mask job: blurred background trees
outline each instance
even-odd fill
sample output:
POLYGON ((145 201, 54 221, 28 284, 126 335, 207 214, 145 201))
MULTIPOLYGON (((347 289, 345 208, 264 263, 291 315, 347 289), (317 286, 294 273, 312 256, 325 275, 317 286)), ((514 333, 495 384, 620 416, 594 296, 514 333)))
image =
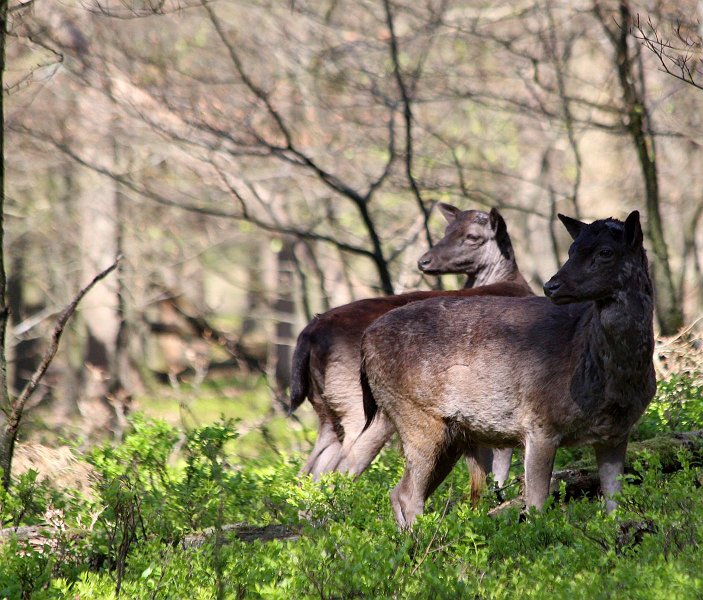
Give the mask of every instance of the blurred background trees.
MULTIPOLYGON (((291 351, 298 331, 313 314, 359 297, 439 285, 416 272, 415 261, 441 232, 442 220, 430 214, 437 199, 465 208, 499 207, 507 220, 521 266, 537 290, 564 259, 569 240, 554 223, 557 211, 585 219, 623 216, 636 207, 643 213, 657 290, 657 321, 661 335, 671 335, 701 315, 703 180, 700 8, 696 2, 423 1, 111 0, 10 2, 5 90, 6 146, 6 250, 12 320, 9 332, 12 384, 17 389, 39 361, 41 343, 55 313, 84 281, 119 252, 125 254, 117 278, 102 283, 84 303, 36 403, 50 406, 52 418, 60 426, 83 414, 87 435, 107 430, 118 434, 133 397, 159 380, 197 384, 220 368, 267 374, 275 410, 284 405, 291 351)), ((445 276, 441 286, 459 287, 456 277, 445 276)))

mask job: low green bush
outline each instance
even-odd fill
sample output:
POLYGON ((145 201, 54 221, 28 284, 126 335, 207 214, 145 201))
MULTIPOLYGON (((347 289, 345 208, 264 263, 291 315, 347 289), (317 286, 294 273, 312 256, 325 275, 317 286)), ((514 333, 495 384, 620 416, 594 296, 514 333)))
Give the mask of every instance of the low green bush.
MULTIPOLYGON (((643 455, 625 481, 618 511, 608 517, 599 501, 553 502, 544 512, 523 514, 513 508, 493 518, 488 513, 498 501, 487 493, 476 511, 469 506, 467 469, 460 464, 427 503, 427 509, 410 532, 397 530, 387 496, 402 474, 403 460, 397 450, 387 449, 358 481, 333 473, 316 482, 298 475, 300 456, 233 462, 230 449, 238 442, 235 422, 224 419, 184 434, 163 422, 136 415, 122 444, 97 447, 86 458, 94 470, 93 497, 55 491, 31 472, 15 480, 9 493, 0 492, 0 516, 5 527, 33 525, 53 527, 54 538, 0 542, 0 598, 106 599, 111 598, 402 598, 570 598, 703 598, 703 487, 703 469, 685 453, 680 456, 681 469, 671 475, 661 472, 656 452, 643 455), (246 542, 217 531, 236 522, 260 527, 276 524, 289 528, 286 539, 246 542), (212 528, 199 544, 186 542, 188 535, 212 528)), ((656 403, 643 420, 639 431, 643 437, 671 427, 700 427, 700 391, 691 383, 670 381, 660 385, 656 403)), ((517 495, 517 485, 506 492, 517 495)))
POLYGON ((701 377, 689 374, 675 374, 667 379, 658 382, 656 395, 641 419, 635 434, 642 439, 652 437, 658 433, 670 431, 686 431, 703 429, 703 386, 699 382, 701 377))

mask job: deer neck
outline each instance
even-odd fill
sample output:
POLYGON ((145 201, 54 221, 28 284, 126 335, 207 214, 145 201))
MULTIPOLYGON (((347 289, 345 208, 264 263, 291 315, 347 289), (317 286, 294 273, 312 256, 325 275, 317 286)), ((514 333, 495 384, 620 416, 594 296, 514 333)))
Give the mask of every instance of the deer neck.
POLYGON ((501 259, 480 270, 472 276, 467 273, 467 281, 464 287, 476 287, 499 283, 509 282, 524 283, 526 287, 527 284, 519 271, 515 262, 507 259, 501 259))
POLYGON ((651 364, 654 343, 653 324, 653 290, 646 263, 644 261, 640 269, 633 269, 634 273, 610 299, 594 302, 598 326, 604 344, 620 359, 624 361, 629 357, 645 356, 651 364))
POLYGON ((621 411, 628 411, 636 419, 654 394, 655 382, 652 358, 654 346, 653 320, 653 305, 650 285, 649 290, 643 289, 634 289, 618 292, 614 299, 594 302, 589 310, 584 315, 583 346, 576 380, 582 392, 590 396, 593 402, 602 402, 621 411))

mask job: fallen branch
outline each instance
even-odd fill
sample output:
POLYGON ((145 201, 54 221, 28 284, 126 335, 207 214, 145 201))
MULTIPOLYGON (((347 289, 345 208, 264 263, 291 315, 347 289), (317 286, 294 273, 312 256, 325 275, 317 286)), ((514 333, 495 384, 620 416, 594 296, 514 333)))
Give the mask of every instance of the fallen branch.
POLYGON ((245 350, 240 340, 233 339, 225 333, 212 325, 204 316, 192 314, 175 299, 174 297, 171 301, 174 307, 183 317, 186 321, 196 332, 201 337, 206 340, 211 341, 223 347, 239 364, 243 363, 250 372, 265 373, 265 366, 260 358, 253 356, 245 350))
MULTIPOLYGON (((240 339, 234 339, 223 331, 217 328, 202 315, 195 313, 191 307, 187 307, 179 295, 169 290, 165 290, 165 299, 184 320, 197 336, 210 343, 216 344, 224 348, 238 364, 244 366, 249 372, 265 374, 265 360, 261 357, 256 356, 246 350, 240 339)), ((183 337, 183 331, 178 325, 147 321, 152 332, 159 333, 171 333, 183 337)))
MULTIPOLYGON (((223 525, 220 531, 223 543, 230 543, 236 540, 250 543, 256 541, 265 542, 275 540, 297 540, 301 534, 301 527, 274 524, 263 526, 256 526, 244 524, 223 525)), ((184 549, 201 547, 217 534, 216 527, 211 527, 199 533, 185 536, 179 545, 184 549)))
MULTIPOLYGON (((76 540, 87 537, 92 531, 85 529, 69 529, 50 526, 35 525, 0 529, 0 545, 11 540, 24 542, 35 548, 53 547, 59 537, 63 539, 76 540)), ((221 528, 222 539, 223 543, 231 543, 235 541, 241 541, 249 543, 257 541, 266 542, 274 540, 294 540, 299 538, 301 534, 301 527, 276 524, 261 526, 245 524, 228 524, 221 528)), ((187 535, 179 542, 179 546, 183 549, 199 548, 215 537, 216 529, 212 527, 199 532, 187 535)))

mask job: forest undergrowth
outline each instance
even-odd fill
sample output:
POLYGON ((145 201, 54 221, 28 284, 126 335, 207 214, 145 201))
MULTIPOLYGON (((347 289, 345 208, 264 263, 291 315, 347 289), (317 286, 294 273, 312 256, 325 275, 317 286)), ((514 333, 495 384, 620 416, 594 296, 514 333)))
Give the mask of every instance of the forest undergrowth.
MULTIPOLYGON (((496 494, 486 492, 477 511, 469 506, 467 470, 461 463, 428 502, 427 510, 410 533, 397 530, 387 495, 402 474, 403 460, 396 448, 388 448, 358 481, 335 473, 316 483, 297 474, 305 456, 297 454, 242 459, 235 450, 239 441, 237 420, 223 419, 185 432, 162 420, 135 413, 123 443, 102 445, 76 457, 89 467, 89 490, 61 489, 31 470, 15 478, 9 493, 0 493, 0 598, 319 598, 703 598, 703 454, 698 450, 677 451, 675 470, 661 457, 656 445, 633 444, 619 509, 608 517, 598 499, 551 500, 545 512, 524 514, 514 507, 495 514, 496 494)), ((675 374, 660 382, 657 395, 634 434, 635 441, 653 440, 667 432, 703 430, 703 388, 699 375, 675 374)), ((592 450, 560 451, 558 467, 591 460, 592 450)), ((518 496, 519 484, 503 491, 509 499, 518 496)))

